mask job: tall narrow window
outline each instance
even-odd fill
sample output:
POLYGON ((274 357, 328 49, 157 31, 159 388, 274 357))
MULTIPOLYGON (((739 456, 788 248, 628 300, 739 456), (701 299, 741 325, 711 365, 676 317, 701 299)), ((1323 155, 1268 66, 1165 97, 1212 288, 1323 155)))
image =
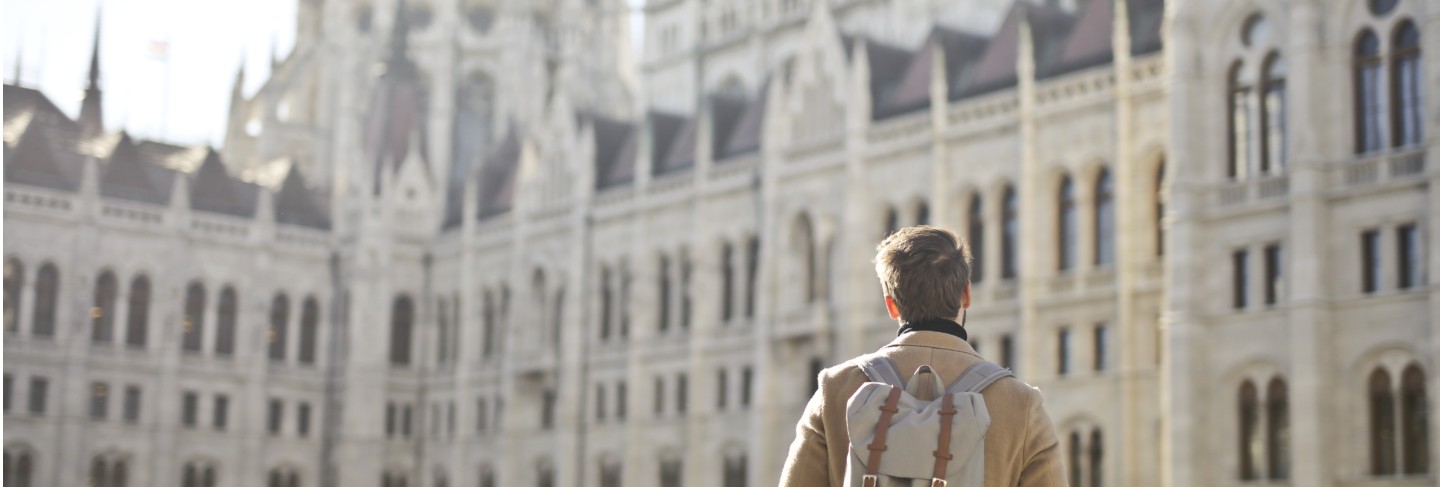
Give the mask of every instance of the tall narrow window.
POLYGON ((687 412, 688 404, 688 376, 682 373, 678 375, 676 383, 676 412, 682 415, 687 412))
POLYGON ((1156 173, 1155 182, 1155 212, 1154 216, 1155 228, 1155 255, 1159 257, 1163 256, 1165 251, 1165 214, 1167 193, 1165 189, 1165 164, 1162 160, 1156 173))
POLYGON ((1354 47, 1354 73, 1355 141, 1357 154, 1364 154, 1379 150, 1385 146, 1386 107, 1381 84, 1382 63, 1379 38, 1367 28, 1356 40, 1354 47))
POLYGON ((108 469, 105 460, 98 456, 93 459, 90 469, 88 481, 91 487, 109 487, 108 469))
POLYGON ((748 476, 748 461, 746 456, 740 456, 725 459, 723 487, 745 487, 748 476))
POLYGON ((270 435, 280 435, 283 423, 283 402, 278 399, 271 399, 268 404, 267 421, 267 430, 270 435))
POLYGON ((1101 487, 1103 484, 1103 435, 1099 429, 1096 429, 1091 432, 1090 443, 1088 450, 1089 456, 1089 486, 1094 487, 1101 487))
POLYGON ((5 260, 4 269, 4 329, 7 334, 18 331, 21 311, 20 302, 24 285, 24 273, 23 264, 17 259, 11 259, 5 260))
POLYGON ((214 396, 212 423, 213 428, 217 430, 222 431, 226 429, 228 424, 228 396, 221 394, 214 396))
POLYGON ((1057 223, 1058 269, 1062 271, 1073 269, 1076 263, 1077 247, 1078 220, 1073 181, 1067 174, 1061 181, 1058 194, 1057 223))
POLYGON ((221 356, 229 356, 234 354, 234 340, 236 331, 237 313, 238 306, 236 293, 233 288, 227 286, 221 292, 217 310, 217 320, 215 354, 221 356))
POLYGON ((1381 281, 1380 234, 1379 230, 1369 230, 1361 233, 1361 290, 1365 293, 1371 293, 1376 292, 1381 281))
POLYGON ((726 369, 722 368, 717 371, 717 377, 716 381, 717 387, 717 410, 724 410, 727 405, 728 386, 727 373, 726 369))
POLYGON ((1289 478, 1290 468, 1290 437, 1288 407, 1288 390, 1286 382, 1280 377, 1273 378, 1267 387, 1265 404, 1266 416, 1266 440, 1267 462, 1269 478, 1273 480, 1283 480, 1289 478))
POLYGON ((753 369, 749 366, 745 366, 742 370, 742 385, 740 391, 740 405, 744 407, 750 406, 751 402, 753 375, 753 369))
POLYGON ((1428 401, 1424 374, 1418 364, 1411 364, 1401 374, 1400 397, 1403 462, 1403 472, 1407 475, 1422 475, 1430 473, 1429 463, 1430 457, 1428 440, 1430 428, 1428 417, 1430 409, 1428 401))
POLYGON ((660 472, 660 487, 681 487, 682 465, 680 460, 669 460, 662 462, 660 472))
POLYGON ((900 225, 899 220, 899 212, 892 206, 887 209, 884 217, 885 231, 882 237, 887 237, 897 231, 898 231, 900 225))
POLYGON ((606 416, 606 409, 607 403, 606 390, 604 384, 595 384, 596 396, 596 417, 597 421, 603 421, 606 416))
POLYGON ((928 204, 921 200, 917 205, 916 211, 915 224, 918 225, 928 225, 930 217, 928 204))
POLYGON ((1397 274, 1398 280, 1397 284, 1399 288, 1404 289, 1420 286, 1423 261, 1420 254, 1421 250, 1420 237, 1416 224, 1412 223, 1403 225, 1397 228, 1396 234, 1398 246, 1398 265, 1397 274))
POLYGON ((683 250, 679 268, 680 276, 680 288, 679 325, 682 330, 688 330, 690 326, 692 307, 691 292, 692 266, 689 257, 684 255, 683 250))
POLYGON ((1016 277, 1018 273, 1018 206, 1017 195, 1013 187, 1007 185, 1003 192, 1002 203, 1002 259, 1002 279, 1010 279, 1016 277))
POLYGON ((139 422, 142 398, 140 387, 131 385, 125 388, 123 401, 122 418, 125 422, 133 424, 139 422))
POLYGON ((142 348, 146 346, 148 331, 148 309, 150 298, 150 282, 146 276, 138 276, 132 280, 129 297, 126 336, 126 344, 133 348, 142 348))
POLYGON ((1244 249, 1233 252, 1232 257, 1232 290, 1233 294, 1232 303, 1234 309, 1243 309, 1247 307, 1249 294, 1248 283, 1248 252, 1244 249))
POLYGON ((198 353, 202 350, 205 300, 205 290, 203 284, 193 281, 187 288, 182 319, 182 350, 186 352, 198 353))
POLYGON ((756 304, 756 293, 758 290, 758 274, 760 254, 760 245, 758 237, 751 236, 748 241, 746 277, 746 301, 745 316, 752 318, 755 316, 756 304))
POLYGON ((297 434, 301 437, 308 437, 310 428, 310 413, 311 411, 309 403, 301 403, 297 409, 297 434))
POLYGON ((1253 382, 1247 380, 1242 383, 1239 392, 1239 428, 1240 480, 1255 480, 1259 478, 1259 468, 1262 462, 1261 453, 1260 417, 1258 391, 1253 382))
POLYGON ((1014 368, 1014 349, 1012 336, 1008 333, 1001 336, 1000 344, 1001 352, 1001 365, 1007 368, 1014 368))
POLYGON ((1395 401, 1390 375, 1382 368, 1376 368, 1368 380, 1369 397, 1371 474, 1376 476, 1393 475, 1397 470, 1395 401))
POLYGON ((1409 147, 1421 144, 1423 139, 1423 108, 1422 92, 1423 88, 1419 31, 1413 22, 1406 20, 1397 27, 1394 36, 1391 78, 1393 103, 1395 107, 1393 112, 1394 144, 1398 147, 1409 147))
POLYGON ((484 292, 482 300, 482 357, 490 358, 496 349, 495 342, 496 311, 492 293, 488 290, 484 292))
POLYGON ((1116 230, 1115 223, 1114 188, 1113 179, 1108 169, 1103 169, 1097 179, 1095 189, 1094 242, 1095 248, 1094 262, 1096 266, 1108 266, 1114 264, 1115 254, 1115 236, 1116 230))
POLYGON ((400 432, 403 437, 408 438, 412 437, 413 415, 413 407, 407 403, 401 409, 400 432))
MULTIPOLYGON (((613 295, 611 287, 611 279, 610 270, 607 266, 602 266, 600 272, 600 325, 599 336, 600 340, 604 341, 610 339, 612 322, 613 295)), ((484 318, 488 329, 488 296, 487 294, 485 309, 486 316, 484 318)))
POLYGON ((654 383, 654 413, 657 418, 662 415, 664 407, 664 382, 662 377, 656 377, 654 383))
POLYGON ((298 359, 300 363, 310 365, 315 363, 318 336, 319 316, 318 302, 313 296, 306 298, 302 306, 302 312, 301 316, 298 359))
POLYGON ((616 419, 622 421, 626 418, 628 398, 626 382, 622 381, 616 385, 616 419))
POLYGON ((31 377, 29 385, 28 411, 33 415, 45 415, 47 407, 48 379, 42 377, 31 377))
POLYGON ((812 225, 807 215, 802 213, 796 218, 793 228, 793 253, 799 274, 797 277, 804 283, 804 293, 802 297, 804 303, 813 303, 819 296, 818 287, 816 247, 812 225))
POLYGON ((554 428, 554 422, 556 403, 557 399, 555 390, 547 389, 542 392, 541 424, 541 428, 548 430, 554 428))
POLYGON ((437 300, 436 307, 437 322, 435 337, 435 352, 436 365, 444 366, 448 361, 448 349, 447 345, 450 340, 450 318, 448 314, 449 305, 446 299, 442 297, 437 300))
POLYGON ((1277 303, 1281 294, 1282 287, 1283 257, 1282 250, 1279 244, 1272 244, 1265 247, 1264 251, 1265 259, 1265 279, 1264 283, 1265 305, 1273 305, 1277 303))
POLYGON ((1079 431, 1072 431, 1069 437, 1069 449, 1068 447, 1069 459, 1068 465, 1069 467, 1070 481, 1069 485, 1074 486, 1081 486, 1083 478, 1081 468, 1083 464, 1083 450, 1081 437, 1079 431))
POLYGON ((984 248, 984 226, 983 199, 977 191, 972 197, 969 206, 968 217, 967 242, 970 248, 973 261, 971 267, 971 283, 979 283, 983 280, 984 248))
POLYGON ((1057 365, 1057 372, 1061 377, 1070 373, 1070 347, 1071 335, 1068 327, 1062 327, 1058 330, 1056 355, 1057 365))
POLYGON ((384 424, 385 434, 387 438, 394 437, 396 433, 398 420, 398 408, 393 402, 391 403, 387 403, 386 407, 385 420, 384 424))
POLYGON ((288 333, 289 305, 288 297, 282 293, 277 293, 271 302, 269 327, 267 331, 268 356, 271 361, 284 361, 286 353, 286 340, 288 333))
POLYGON ((197 393, 189 391, 182 393, 182 401, 181 424, 187 428, 194 428, 198 423, 198 404, 199 398, 197 393))
POLYGON ((734 275, 732 259, 733 250, 730 242, 724 242, 722 246, 720 261, 721 277, 721 324, 729 322, 733 314, 733 285, 734 275))
POLYGON ((93 382, 91 388, 89 410, 89 414, 92 419, 101 420, 107 419, 108 411, 108 384, 101 382, 93 382))
POLYGON ((47 263, 41 266, 37 274, 34 304, 35 308, 32 319, 32 334, 38 337, 54 337, 55 327, 56 309, 58 301, 59 283, 59 274, 57 269, 53 264, 47 263))
POLYGON ((390 332, 390 364, 396 366, 406 366, 410 364, 412 330, 414 318, 414 307, 411 298, 405 294, 395 298, 392 305, 390 332))
POLYGON ((1093 344, 1093 365, 1094 370, 1098 372, 1108 369, 1108 347, 1109 343, 1108 326, 1102 323, 1097 325, 1094 329, 1093 344))
POLYGON ((1261 91, 1262 95, 1261 106, 1263 126, 1261 169, 1262 174, 1280 174, 1285 172, 1287 154, 1286 121, 1287 117, 1285 80, 1286 74, 1286 66, 1282 57, 1277 53, 1271 53, 1266 60, 1263 69, 1261 91))
POLYGON ((1254 153, 1256 144, 1254 139, 1252 90, 1243 79, 1243 64, 1237 61, 1232 67, 1229 74, 1228 93, 1230 163, 1228 167, 1228 177, 1233 180, 1242 180, 1250 177, 1251 169, 1256 158, 1254 153))
POLYGON ((659 331, 664 332, 669 329, 671 289, 670 271, 670 262, 668 256, 662 255, 659 257, 657 290, 658 314, 657 320, 659 331))
POLYGON ((104 271, 97 279, 95 289, 94 301, 90 313, 92 328, 91 340, 95 343, 108 343, 113 341, 115 307, 118 285, 117 280, 112 272, 104 271))

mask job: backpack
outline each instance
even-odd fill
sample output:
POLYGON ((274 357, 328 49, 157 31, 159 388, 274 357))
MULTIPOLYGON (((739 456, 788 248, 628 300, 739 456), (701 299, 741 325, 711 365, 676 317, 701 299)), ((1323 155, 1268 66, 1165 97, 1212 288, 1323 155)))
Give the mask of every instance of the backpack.
POLYGON ((1013 377, 1011 371, 991 362, 982 361, 968 368, 947 389, 929 365, 921 365, 906 386, 891 358, 882 355, 872 354, 861 357, 860 366, 871 382, 864 383, 848 400, 846 422, 850 443, 844 485, 848 487, 899 487, 931 486, 982 487, 984 480, 984 438, 991 422, 981 391, 1000 378, 1013 377))

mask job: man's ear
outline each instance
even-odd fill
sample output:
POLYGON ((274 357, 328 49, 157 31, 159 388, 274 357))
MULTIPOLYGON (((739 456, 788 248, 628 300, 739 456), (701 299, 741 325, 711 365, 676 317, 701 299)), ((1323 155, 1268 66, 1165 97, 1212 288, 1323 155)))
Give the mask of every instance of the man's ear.
POLYGON ((967 283, 966 287, 962 290, 962 309, 968 309, 971 305, 971 297, 972 291, 971 284, 967 283))
POLYGON ((896 320, 900 319, 900 314, 898 308, 898 306, 890 296, 884 296, 885 305, 890 318, 896 320))

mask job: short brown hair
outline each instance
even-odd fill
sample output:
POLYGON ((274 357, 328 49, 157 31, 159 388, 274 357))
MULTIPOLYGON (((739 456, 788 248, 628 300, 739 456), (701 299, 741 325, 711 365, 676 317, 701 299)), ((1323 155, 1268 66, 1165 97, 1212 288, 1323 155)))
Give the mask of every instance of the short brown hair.
POLYGON ((960 315, 962 307, 961 297, 970 280, 971 257, 967 246, 952 231, 932 226, 913 226, 898 230, 883 240, 877 247, 875 266, 884 294, 896 302, 902 321, 915 322, 931 319, 953 319, 960 315))

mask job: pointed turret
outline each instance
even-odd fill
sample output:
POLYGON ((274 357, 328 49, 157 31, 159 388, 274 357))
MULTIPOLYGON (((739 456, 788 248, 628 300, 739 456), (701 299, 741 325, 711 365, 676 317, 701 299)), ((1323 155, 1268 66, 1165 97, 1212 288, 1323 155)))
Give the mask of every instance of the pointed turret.
POLYGON ((413 63, 408 57, 408 13, 405 0, 397 0, 389 46, 389 56, 387 60, 387 74, 400 74, 413 68, 413 63))
POLYGON ((232 84, 232 101, 235 100, 243 99, 244 88, 246 73, 246 58, 242 51, 242 55, 232 84))
POLYGON ((103 132, 103 117, 102 94, 99 84, 100 72, 99 52, 101 30, 101 14, 97 10, 92 48, 92 57, 89 69, 88 78, 79 118, 83 136, 93 136, 103 132))
POLYGON ((23 42, 23 35, 17 43, 17 49, 15 59, 14 71, 12 84, 16 86, 21 86, 21 79, 23 71, 23 55, 24 51, 23 42))

